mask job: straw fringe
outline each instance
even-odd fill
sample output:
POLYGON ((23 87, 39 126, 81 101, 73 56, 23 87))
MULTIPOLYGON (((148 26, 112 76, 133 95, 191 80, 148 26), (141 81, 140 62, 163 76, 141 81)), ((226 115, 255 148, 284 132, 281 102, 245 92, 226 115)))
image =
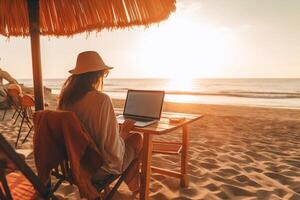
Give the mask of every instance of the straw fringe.
MULTIPOLYGON (((40 0, 40 32, 42 35, 59 36, 70 36, 77 33, 83 32, 100 31, 104 29, 109 29, 109 30, 134 26, 138 26, 142 25, 147 26, 153 23, 156 23, 168 18, 171 12, 175 11, 175 0, 40 0)), ((0 0, 0 34, 8 37, 13 36, 29 36, 29 21, 26 0, 0 0)))

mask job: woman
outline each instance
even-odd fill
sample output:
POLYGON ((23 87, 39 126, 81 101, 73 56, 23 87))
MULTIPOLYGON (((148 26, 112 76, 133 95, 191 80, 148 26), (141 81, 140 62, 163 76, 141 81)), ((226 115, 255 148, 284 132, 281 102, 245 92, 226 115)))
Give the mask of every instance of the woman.
MULTIPOLYGON (((131 134, 130 131, 132 129, 134 122, 129 120, 125 121, 120 132, 119 131, 118 125, 111 100, 108 95, 102 92, 103 86, 103 79, 107 76, 110 69, 113 68, 106 66, 98 53, 93 51, 87 51, 79 54, 77 58, 76 67, 72 70, 69 71, 72 75, 68 78, 64 84, 60 95, 58 108, 62 110, 67 110, 75 112, 87 131, 91 136, 95 142, 105 162, 103 166, 93 177, 94 180, 100 180, 110 174, 119 174, 123 172, 134 158, 138 157, 142 144, 142 139, 141 135, 137 133, 131 134)), ((131 190, 134 191, 138 189, 137 179, 132 179, 133 181, 127 180, 128 185, 131 190)), ((128 178, 131 179, 132 175, 128 178)))

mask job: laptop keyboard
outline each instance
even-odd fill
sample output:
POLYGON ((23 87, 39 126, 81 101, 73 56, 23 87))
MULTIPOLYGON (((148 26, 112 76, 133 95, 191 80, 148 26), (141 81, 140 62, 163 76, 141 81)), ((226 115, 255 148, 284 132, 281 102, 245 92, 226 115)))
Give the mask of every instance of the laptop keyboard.
POLYGON ((124 119, 131 119, 137 121, 146 122, 153 121, 153 119, 148 119, 135 117, 129 116, 131 117, 126 116, 128 117, 124 117, 124 119))

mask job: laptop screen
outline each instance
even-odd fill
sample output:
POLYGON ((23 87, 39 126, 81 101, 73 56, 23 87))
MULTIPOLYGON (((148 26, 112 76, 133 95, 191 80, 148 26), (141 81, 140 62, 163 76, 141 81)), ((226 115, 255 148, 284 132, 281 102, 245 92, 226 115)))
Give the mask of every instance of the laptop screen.
POLYGON ((127 95, 124 111, 123 115, 129 115, 133 116, 150 118, 155 119, 160 119, 161 112, 164 98, 164 91, 136 90, 128 90, 127 95))

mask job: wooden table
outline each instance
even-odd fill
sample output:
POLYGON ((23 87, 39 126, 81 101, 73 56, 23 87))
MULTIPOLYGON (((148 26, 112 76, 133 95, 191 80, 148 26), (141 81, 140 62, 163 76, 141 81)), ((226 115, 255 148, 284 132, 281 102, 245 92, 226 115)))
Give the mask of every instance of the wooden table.
MULTIPOLYGON (((188 160, 188 144, 189 136, 188 125, 193 122, 201 118, 203 115, 186 114, 182 113, 175 113, 163 112, 160 121, 154 124, 150 125, 146 127, 135 127, 134 130, 143 133, 143 137, 142 168, 141 170, 142 176, 141 182, 140 199, 149 199, 149 190, 151 171, 153 172, 162 174, 174 177, 180 179, 180 184, 183 188, 188 186, 187 170, 188 160), (161 135, 169 133, 178 129, 182 129, 182 143, 164 143, 172 148, 172 147, 181 151, 181 171, 177 172, 155 167, 151 167, 152 152, 155 151, 155 147, 153 150, 153 135, 161 135), (179 122, 170 122, 169 119, 175 116, 179 116, 185 118, 179 122), (177 144, 178 148, 176 148, 177 144)), ((121 113, 121 109, 115 109, 116 113, 119 114, 121 113)), ((161 142, 159 145, 163 145, 161 142)))

